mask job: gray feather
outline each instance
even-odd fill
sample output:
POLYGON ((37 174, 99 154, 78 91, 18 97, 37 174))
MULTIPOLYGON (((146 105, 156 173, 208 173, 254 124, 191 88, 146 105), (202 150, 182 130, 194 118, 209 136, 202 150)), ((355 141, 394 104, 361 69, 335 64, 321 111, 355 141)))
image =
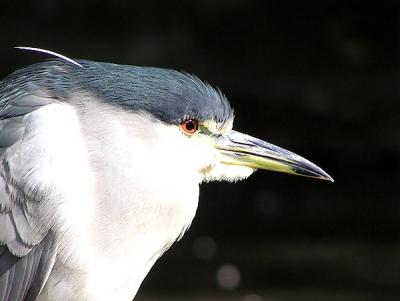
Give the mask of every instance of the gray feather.
POLYGON ((32 301, 36 299, 47 280, 54 263, 56 252, 54 236, 52 232, 49 232, 47 236, 41 241, 41 243, 34 247, 30 253, 23 257, 19 257, 15 256, 8 251, 6 247, 0 247, 0 301, 32 301))
POLYGON ((24 127, 21 118, 12 118, 14 119, 6 120, 0 120, 0 148, 5 148, 12 145, 19 140, 20 140, 24 131, 24 127))
POLYGON ((28 246, 36 245, 44 238, 44 234, 39 232, 34 224, 31 223, 32 219, 28 218, 27 213, 20 206, 16 206, 12 212, 12 216, 15 223, 17 233, 22 241, 28 246))
MULTIPOLYGON (((49 104, 54 103, 54 98, 41 96, 38 96, 30 94, 28 95, 23 95, 13 100, 12 103, 13 106, 22 107, 40 107, 49 104)), ((33 87, 31 86, 31 88, 35 88, 33 87)))
POLYGON ((0 243, 8 243, 15 240, 16 239, 16 235, 14 226, 12 222, 11 212, 7 212, 5 213, 1 213, 0 216, 0 230, 1 228, 0 235, 0 243))
POLYGON ((20 174, 21 167, 19 161, 14 154, 23 138, 26 131, 26 122, 25 115, 30 113, 43 106, 56 102, 55 98, 50 97, 47 92, 29 80, 29 77, 22 76, 11 80, 0 81, 0 227, 0 301, 35 300, 45 284, 54 265, 56 254, 55 236, 50 229, 50 222, 42 216, 42 199, 37 199, 37 189, 26 188, 23 181, 24 177, 20 174))
POLYGON ((2 114, 1 118, 7 118, 21 116, 31 112, 34 110, 35 110, 39 107, 20 106, 10 106, 2 110, 2 114))
POLYGON ((35 256, 38 263, 35 275, 35 279, 31 283, 29 291, 24 301, 34 301, 39 294, 43 288, 50 274, 55 262, 57 251, 56 243, 55 237, 53 232, 49 232, 46 237, 42 243, 41 248, 41 252, 40 256, 35 256))

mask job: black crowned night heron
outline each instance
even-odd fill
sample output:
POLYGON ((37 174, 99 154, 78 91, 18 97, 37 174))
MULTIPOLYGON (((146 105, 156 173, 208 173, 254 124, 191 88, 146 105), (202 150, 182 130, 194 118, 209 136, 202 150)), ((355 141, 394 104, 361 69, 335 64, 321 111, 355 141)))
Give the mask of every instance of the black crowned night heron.
POLYGON ((200 183, 217 180, 237 181, 246 178, 258 168, 332 180, 323 170, 300 156, 268 143, 232 130, 233 112, 226 98, 219 92, 192 75, 167 69, 127 66, 82 60, 74 61, 64 58, 52 60, 30 66, 15 72, 0 82, 0 300, 132 300, 145 276, 154 263, 188 228, 196 212, 200 183))

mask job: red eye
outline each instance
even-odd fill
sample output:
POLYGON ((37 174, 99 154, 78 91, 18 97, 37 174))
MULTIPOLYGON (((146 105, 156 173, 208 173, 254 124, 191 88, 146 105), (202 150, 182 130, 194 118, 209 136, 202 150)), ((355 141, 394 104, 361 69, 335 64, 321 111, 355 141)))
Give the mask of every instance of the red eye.
POLYGON ((192 135, 198 130, 198 120, 194 119, 188 119, 180 123, 180 128, 185 134, 192 135))

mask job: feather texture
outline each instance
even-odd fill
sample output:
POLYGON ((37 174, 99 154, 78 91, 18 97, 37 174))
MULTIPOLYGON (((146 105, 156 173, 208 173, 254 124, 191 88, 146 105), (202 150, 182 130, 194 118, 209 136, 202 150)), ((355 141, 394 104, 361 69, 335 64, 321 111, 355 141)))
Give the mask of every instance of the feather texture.
POLYGON ((35 300, 42 289, 52 268, 56 254, 54 242, 55 238, 53 233, 50 229, 51 224, 42 217, 40 208, 43 201, 37 195, 34 190, 25 186, 25 180, 21 173, 19 153, 19 148, 23 139, 27 124, 25 115, 30 113, 43 106, 52 103, 56 99, 30 94, 30 91, 25 91, 12 88, 10 83, 0 82, 0 301, 35 300))

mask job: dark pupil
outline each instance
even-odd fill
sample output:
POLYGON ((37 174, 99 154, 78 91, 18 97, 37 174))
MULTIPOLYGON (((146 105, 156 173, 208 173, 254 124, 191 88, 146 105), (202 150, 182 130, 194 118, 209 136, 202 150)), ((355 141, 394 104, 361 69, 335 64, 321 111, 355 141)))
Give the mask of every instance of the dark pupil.
POLYGON ((187 121, 186 125, 186 129, 190 131, 192 131, 195 127, 195 125, 193 121, 187 121))

